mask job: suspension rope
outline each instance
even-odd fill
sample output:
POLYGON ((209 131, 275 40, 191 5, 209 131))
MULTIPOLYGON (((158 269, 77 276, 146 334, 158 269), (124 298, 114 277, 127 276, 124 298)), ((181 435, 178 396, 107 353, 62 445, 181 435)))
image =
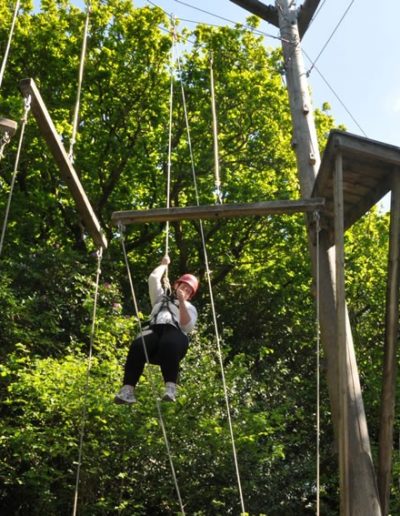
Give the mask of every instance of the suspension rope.
MULTIPOLYGON (((174 78, 175 50, 175 46, 177 38, 175 19, 171 19, 172 23, 170 34, 172 39, 170 71, 170 86, 169 109, 168 136, 168 146, 167 169, 167 180, 166 203, 166 208, 170 209, 171 178, 172 156, 172 135, 173 113, 174 78)), ((169 248, 170 226, 169 220, 167 220, 165 226, 165 250, 164 255, 169 257, 169 248)), ((163 284, 164 290, 170 292, 171 290, 168 275, 168 264, 163 277, 163 284)))
POLYGON ((76 516, 77 513, 78 497, 83 451, 83 446, 85 430, 88 412, 88 398, 90 374, 92 363, 93 350, 96 322, 97 305, 98 297, 99 283, 101 272, 101 265, 103 250, 100 246, 97 252, 97 266, 95 288, 91 330, 89 350, 87 362, 86 380, 85 384, 83 400, 82 419, 80 433, 78 458, 76 476, 74 499, 73 510, 72 515, 76 516))
POLYGON ((222 198, 221 185, 219 163, 219 156, 218 133, 218 129, 217 116, 215 96, 215 89, 213 67, 213 56, 211 52, 210 59, 210 78, 211 100, 212 113, 213 131, 214 153, 214 160, 215 182, 215 191, 216 201, 220 204, 222 204, 222 198))
POLYGON ((315 321, 316 343, 316 516, 320 516, 320 326, 319 322, 320 316, 320 247, 320 215, 318 211, 314 212, 315 232, 316 273, 316 314, 315 321))
POLYGON ((3 222, 1 235, 0 240, 0 257, 2 253, 5 235, 8 222, 10 207, 17 175, 20 157, 22 146, 25 130, 26 125, 28 121, 28 116, 31 106, 31 97, 29 94, 24 100, 24 112, 21 121, 21 129, 17 152, 12 177, 7 203, 5 214, 3 222))
POLYGON ((8 57, 14 31, 16 21, 18 14, 18 13, 20 6, 20 0, 17 0, 15 6, 13 17, 11 25, 8 39, 0 71, 0 87, 1 87, 8 57))
MULTIPOLYGON (((149 378, 149 382, 153 398, 156 400, 157 413, 165 444, 169 460, 172 475, 179 502, 181 514, 185 516, 185 514, 177 478, 167 434, 162 413, 160 401, 157 395, 157 391, 154 379, 150 371, 149 378)), ((131 273, 127 254, 124 236, 124 231, 125 229, 122 224, 118 225, 125 264, 126 266, 129 284, 136 317, 137 320, 146 362, 149 366, 150 362, 146 346, 144 339, 142 327, 139 314, 139 310, 136 296, 131 273)))
MULTIPOLYGON (((211 280, 211 271, 210 271, 207 251, 203 223, 200 218, 200 231, 208 286, 215 334, 215 339, 217 346, 218 356, 220 365, 223 388, 230 434, 234 462, 238 488, 242 513, 246 513, 243 496, 236 448, 231 415, 228 392, 224 369, 220 336, 219 332, 215 305, 211 280)), ((190 151, 191 166, 197 207, 200 205, 200 200, 194 163, 194 158, 189 125, 188 113, 184 89, 182 79, 181 82, 181 89, 183 105, 187 134, 189 153, 190 151)), ((178 66, 180 72, 180 61, 178 58, 178 66)))
POLYGON ((89 20, 91 12, 91 5, 88 1, 86 9, 86 16, 85 23, 84 32, 81 51, 79 71, 78 75, 78 79, 77 96, 74 110, 73 125, 72 134, 70 142, 70 146, 68 156, 72 164, 74 160, 74 147, 76 140, 78 125, 79 114, 83 77, 87 46, 89 24, 89 20))

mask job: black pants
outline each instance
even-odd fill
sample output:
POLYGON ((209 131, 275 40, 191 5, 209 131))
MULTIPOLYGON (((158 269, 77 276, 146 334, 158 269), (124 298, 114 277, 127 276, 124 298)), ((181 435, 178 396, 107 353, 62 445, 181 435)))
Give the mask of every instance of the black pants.
POLYGON ((150 363, 160 365, 164 381, 176 383, 179 370, 179 364, 186 354, 188 347, 188 337, 180 330, 173 325, 165 324, 153 325, 150 329, 144 329, 142 335, 139 335, 132 343, 129 350, 125 366, 124 377, 124 385, 130 385, 135 386, 143 372, 146 361, 146 355, 144 349, 145 344, 148 357, 150 363))

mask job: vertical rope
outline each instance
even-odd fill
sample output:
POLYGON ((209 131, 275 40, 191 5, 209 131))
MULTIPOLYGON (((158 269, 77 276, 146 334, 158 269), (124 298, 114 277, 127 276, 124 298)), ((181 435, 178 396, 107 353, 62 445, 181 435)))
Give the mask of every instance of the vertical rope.
POLYGON ((1 87, 8 57, 11 44, 17 17, 20 6, 20 0, 17 0, 16 3, 9 35, 6 48, 3 59, 0 71, 0 87, 1 87))
POLYGON ((0 256, 1 256, 3 248, 4 241, 8 220, 11 203, 12 198, 17 175, 18 173, 18 168, 25 129, 28 121, 28 115, 30 110, 31 104, 31 97, 29 94, 24 100, 24 113, 20 123, 22 123, 19 141, 11 183, 5 214, 3 222, 1 235, 0 240, 0 256))
MULTIPOLYGON (((159 421, 168 455, 172 475, 179 503, 182 516, 186 516, 183 505, 175 469, 173 462, 172 455, 163 418, 161 408, 160 401, 158 398, 154 380, 151 374, 149 376, 149 382, 153 397, 156 401, 156 405, 158 414, 159 421)), ((124 233, 124 227, 119 223, 119 230, 121 238, 121 242, 131 293, 132 299, 141 337, 143 349, 147 365, 150 364, 149 358, 143 335, 142 327, 139 315, 139 310, 131 273, 125 244, 124 233)))
POLYGON ((89 387, 90 374, 92 363, 93 349, 96 323, 97 303, 98 299, 99 281, 101 273, 101 264, 103 249, 99 248, 97 252, 97 265, 96 278, 92 319, 89 350, 87 364, 86 378, 83 401, 83 409, 80 433, 79 448, 74 497, 73 512, 72 511, 73 516, 76 516, 77 512, 78 499, 80 476, 82 462, 84 437, 88 411, 87 407, 89 387))
MULTIPOLYGON (((241 482, 240 473, 231 415, 227 386, 225 376, 222 354, 221 340, 220 338, 211 280, 211 272, 209 266, 203 223, 200 218, 200 230, 208 287, 209 291, 211 308, 218 354, 221 372, 221 377, 222 381, 228 421, 235 469, 242 513, 246 513, 241 482)), ((181 89, 185 121, 186 125, 188 144, 190 154, 192 173, 197 206, 200 206, 200 200, 194 163, 194 159, 190 133, 189 122, 185 94, 182 81, 181 82, 181 89)), ((178 65, 180 69, 180 61, 178 58, 178 65)))
POLYGON ((316 318, 315 322, 316 340, 316 420, 316 516, 320 516, 320 328, 319 324, 320 314, 320 260, 319 256, 320 250, 320 241, 319 237, 320 229, 320 215, 318 211, 314 212, 315 230, 315 240, 316 244, 315 248, 316 256, 316 318))
MULTIPOLYGON (((173 111, 174 78, 173 69, 174 71, 175 53, 176 31, 175 21, 173 19, 171 32, 172 40, 171 62, 170 71, 170 88, 169 111, 168 147, 167 176, 166 208, 170 209, 170 196, 171 174, 171 170, 172 162, 171 164, 172 152, 172 133, 173 111)), ((166 236, 165 241, 165 255, 169 256, 169 240, 170 226, 169 221, 166 221, 165 232, 166 236)), ((166 277, 168 277, 168 266, 166 272, 166 277)))
POLYGON ((79 72, 78 75, 78 82, 77 95, 74 112, 72 134, 71 138, 69 151, 68 156, 71 162, 75 161, 74 160, 74 153, 73 149, 76 142, 80 105, 81 93, 83 78, 85 60, 86 54, 88 34, 89 22, 90 15, 91 11, 91 6, 89 1, 87 5, 85 24, 81 51, 79 72))
POLYGON ((216 107, 215 92, 214 76, 213 69, 213 56, 211 52, 210 59, 210 79, 211 99, 213 130, 214 154, 214 160, 215 182, 215 193, 218 203, 222 205, 222 199, 220 175, 219 166, 219 155, 218 132, 218 128, 216 107))

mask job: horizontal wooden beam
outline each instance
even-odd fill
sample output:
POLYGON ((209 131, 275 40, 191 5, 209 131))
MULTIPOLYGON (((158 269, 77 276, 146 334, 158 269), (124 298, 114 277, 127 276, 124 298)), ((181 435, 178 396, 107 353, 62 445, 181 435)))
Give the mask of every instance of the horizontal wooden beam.
POLYGON ((107 240, 102 231, 98 220, 83 188, 76 172, 65 150, 60 137, 56 130, 38 89, 33 79, 29 78, 21 81, 19 86, 21 91, 25 97, 30 95, 31 99, 31 109, 36 119, 40 132, 45 139, 50 150, 60 170, 62 178, 68 187, 75 201, 79 213, 86 229, 98 247, 107 248, 107 240))
POLYGON ((290 214, 298 212, 308 212, 320 210, 324 207, 324 199, 320 198, 311 198, 313 199, 291 200, 280 200, 243 204, 232 204, 179 207, 142 210, 119 211, 112 214, 111 220, 116 225, 140 224, 150 222, 208 219, 235 217, 262 216, 273 214, 290 214))

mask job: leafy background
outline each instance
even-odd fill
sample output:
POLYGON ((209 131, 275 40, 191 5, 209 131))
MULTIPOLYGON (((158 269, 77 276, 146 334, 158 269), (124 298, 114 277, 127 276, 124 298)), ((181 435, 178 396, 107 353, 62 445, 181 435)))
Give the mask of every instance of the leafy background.
MULTIPOLYGON (((73 202, 32 116, 27 127, 0 267, 0 513, 5 514, 71 514, 73 503, 83 410, 87 411, 79 492, 79 514, 178 514, 179 508, 154 400, 162 388, 159 370, 150 365, 138 387, 139 402, 134 408, 114 405, 113 396, 120 383, 128 344, 138 330, 117 229, 110 222, 113 211, 165 207, 166 195, 171 38, 163 12, 155 8, 136 8, 126 0, 93 1, 74 165, 110 243, 102 261, 92 368, 87 378, 87 360, 91 331, 96 261, 94 244, 86 234, 73 202)), ((314 514, 316 495, 316 334, 314 298, 303 215, 206 221, 204 227, 223 349, 223 356, 246 510, 253 515, 314 514)), ((210 97, 209 58, 213 56, 218 112, 222 189, 225 202, 253 202, 272 199, 293 199, 299 196, 295 158, 291 146, 291 123, 280 51, 265 48, 262 39, 244 28, 198 26, 192 33, 184 33, 191 45, 181 43, 180 68, 174 70, 171 206, 182 206, 196 203, 181 91, 185 93, 200 204, 214 203, 212 124, 210 97)), ((178 403, 162 408, 186 514, 239 514, 240 507, 205 273, 198 221, 171 223, 171 276, 191 270, 201 278, 202 288, 196 301, 201 319, 182 367, 178 403)), ((43 0, 39 11, 23 0, 0 97, 1 116, 19 121, 23 113, 23 101, 17 85, 22 78, 34 78, 64 144, 69 149, 85 14, 67 1, 43 0)), ((347 294, 374 456, 376 451, 384 331, 383 314, 388 238, 388 216, 373 210, 346 232, 347 294)), ((149 313, 146 277, 164 253, 164 228, 160 223, 126 227, 125 241, 142 319, 149 313)), ((321 514, 338 514, 337 452, 330 419, 330 408, 322 367, 321 408, 321 514)), ((0 165, 0 210, 5 212, 17 145, 18 135, 11 142, 0 165)), ((330 129, 337 125, 325 104, 315 114, 321 150, 330 129)), ((0 46, 5 49, 13 8, 11 2, 0 3, 0 46)), ((395 449, 391 513, 399 513, 399 451, 395 449)))

